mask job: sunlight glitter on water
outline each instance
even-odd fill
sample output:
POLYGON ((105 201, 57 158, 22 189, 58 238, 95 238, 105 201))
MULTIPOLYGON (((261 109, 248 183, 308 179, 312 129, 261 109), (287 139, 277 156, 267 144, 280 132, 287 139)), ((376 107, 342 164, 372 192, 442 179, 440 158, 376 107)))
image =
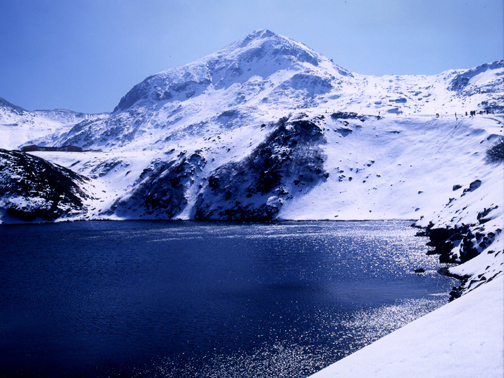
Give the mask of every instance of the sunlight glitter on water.
POLYGON ((450 291, 452 279, 437 275, 438 261, 425 253, 424 239, 413 237, 415 231, 405 222, 283 222, 277 224, 168 222, 89 222, 84 223, 10 227, 0 230, 0 243, 5 246, 0 258, 0 314, 3 330, 0 348, 3 358, 0 373, 22 371, 25 375, 60 377, 69 376, 96 377, 98 370, 104 376, 203 377, 306 377, 397 328, 445 303, 449 295, 432 295, 450 291), (420 266, 427 272, 419 275, 412 271, 420 266))
POLYGON ((325 346, 317 345, 317 340, 312 340, 310 335, 299 338, 298 343, 282 341, 271 345, 265 344, 251 351, 237 351, 230 355, 226 354, 207 355, 199 359, 189 358, 181 365, 180 360, 174 360, 168 357, 161 358, 150 365, 136 371, 132 377, 174 378, 207 377, 221 378, 226 377, 254 378, 259 377, 306 377, 322 369, 332 363, 364 347, 445 304, 445 300, 416 299, 400 301, 396 304, 369 310, 363 309, 337 320, 332 314, 322 313, 315 316, 328 326, 320 332, 326 332, 333 337, 333 343, 325 346))

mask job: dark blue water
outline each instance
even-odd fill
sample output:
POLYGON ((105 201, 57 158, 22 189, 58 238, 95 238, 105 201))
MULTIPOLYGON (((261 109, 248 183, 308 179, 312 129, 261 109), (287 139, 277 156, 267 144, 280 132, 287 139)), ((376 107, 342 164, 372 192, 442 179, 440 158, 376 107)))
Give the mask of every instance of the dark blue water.
POLYGON ((288 222, 276 224, 247 224, 172 222, 84 222, 0 227, 0 377, 106 377, 111 376, 146 377, 305 377, 446 302, 453 280, 437 274, 437 258, 426 256, 425 239, 415 237, 407 222, 288 222), (420 276, 412 271, 420 266, 428 272, 420 276))

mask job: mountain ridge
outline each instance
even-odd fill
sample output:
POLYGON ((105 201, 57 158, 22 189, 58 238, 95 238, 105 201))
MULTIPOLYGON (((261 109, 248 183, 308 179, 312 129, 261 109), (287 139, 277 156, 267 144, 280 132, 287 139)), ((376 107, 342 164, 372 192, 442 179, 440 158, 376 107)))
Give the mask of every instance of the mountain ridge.
POLYGON ((32 140, 33 143, 74 144, 87 148, 132 148, 151 149, 163 145, 167 134, 172 138, 182 135, 204 133, 210 130, 216 135, 245 123, 261 123, 273 122, 291 112, 306 110, 330 112, 343 111, 374 115, 387 114, 464 114, 468 111, 479 110, 503 111, 499 95, 504 91, 504 60, 466 70, 450 70, 434 76, 416 75, 375 77, 353 73, 338 66, 328 59, 300 43, 266 30, 257 30, 244 38, 230 44, 217 52, 185 65, 152 75, 136 85, 120 100, 114 111, 90 121, 85 120, 63 134, 32 140))

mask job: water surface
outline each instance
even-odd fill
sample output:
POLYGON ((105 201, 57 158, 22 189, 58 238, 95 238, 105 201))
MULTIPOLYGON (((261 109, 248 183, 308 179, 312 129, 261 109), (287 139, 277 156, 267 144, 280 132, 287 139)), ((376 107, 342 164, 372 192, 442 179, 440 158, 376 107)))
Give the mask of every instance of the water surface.
POLYGON ((283 222, 278 224, 169 222, 92 222, 0 226, 0 377, 86 377, 109 376, 196 377, 305 377, 446 302, 453 280, 435 273, 439 266, 435 257, 425 255, 425 239, 416 237, 407 222, 283 222), (422 267, 426 274, 414 274, 413 269, 422 267))

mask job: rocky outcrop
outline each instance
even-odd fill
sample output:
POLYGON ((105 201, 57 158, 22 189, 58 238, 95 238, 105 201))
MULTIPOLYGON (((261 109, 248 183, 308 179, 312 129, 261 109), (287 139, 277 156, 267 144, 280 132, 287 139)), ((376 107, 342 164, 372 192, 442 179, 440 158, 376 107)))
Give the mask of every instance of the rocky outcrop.
MULTIPOLYGON (((417 233, 417 235, 426 236, 430 239, 426 246, 432 247, 426 254, 439 255, 440 263, 457 264, 457 266, 447 266, 440 269, 439 273, 456 278, 461 280, 461 284, 453 288, 450 294, 450 301, 459 297, 485 282, 489 282, 504 271, 502 259, 503 248, 502 221, 504 219, 499 205, 491 204, 491 206, 480 208, 478 197, 484 198, 489 189, 485 193, 474 194, 482 185, 482 181, 478 179, 473 181, 464 189, 458 199, 451 198, 445 208, 451 216, 467 212, 462 217, 469 223, 457 222, 455 217, 451 218, 452 224, 448 223, 444 227, 436 226, 431 222, 424 230, 417 233), (465 268, 466 263, 470 263, 471 268, 465 268), (478 260, 477 264, 472 262, 478 260)), ((453 191, 458 191, 463 186, 457 184, 453 186, 453 191)))
POLYGON ((198 173, 205 167, 206 161, 199 150, 189 156, 185 156, 185 153, 181 153, 176 159, 169 161, 155 161, 142 172, 132 192, 128 195, 115 202, 109 213, 113 213, 119 216, 124 216, 133 212, 143 212, 150 216, 156 216, 162 219, 171 219, 180 212, 188 203, 186 195, 187 189, 194 184, 194 177, 198 173))
POLYGON ((330 175, 323 168, 325 157, 320 146, 326 142, 322 130, 315 123, 305 120, 295 120, 289 123, 287 118, 282 118, 276 125, 274 130, 248 157, 241 161, 226 164, 213 171, 209 177, 205 186, 198 196, 194 218, 198 220, 229 220, 268 221, 274 219, 285 201, 292 199, 297 193, 308 191, 320 182, 324 181, 330 175))
POLYGON ((485 232, 484 225, 474 226, 464 225, 464 226, 452 228, 437 228, 427 229, 424 234, 431 239, 426 245, 435 248, 427 252, 427 254, 437 254, 441 263, 451 263, 462 264, 472 259, 478 255, 485 249, 492 244, 496 237, 503 230, 499 229, 495 231, 485 232))
MULTIPOLYGON (((485 231, 485 228, 481 220, 479 225, 465 225, 461 227, 451 228, 437 228, 427 229, 425 233, 431 240, 426 244, 435 248, 427 253, 430 254, 439 254, 439 258, 441 263, 463 264, 475 258, 483 253, 497 257, 502 251, 497 250, 490 248, 498 236, 502 233, 502 229, 498 228, 494 231, 485 231)), ((502 265, 493 267, 492 264, 485 267, 482 272, 476 275, 452 272, 449 267, 444 267, 439 270, 440 274, 454 277, 461 280, 461 284, 457 287, 454 287, 450 293, 450 301, 459 297, 479 284, 493 280, 497 275, 502 273, 502 265)))
POLYGON ((42 220, 50 221, 67 216, 83 212, 83 200, 90 197, 84 190, 83 186, 89 179, 63 167, 51 163, 41 158, 16 151, 11 151, 0 149, 0 208, 6 217, 11 217, 26 221, 32 221, 38 218, 42 220))

